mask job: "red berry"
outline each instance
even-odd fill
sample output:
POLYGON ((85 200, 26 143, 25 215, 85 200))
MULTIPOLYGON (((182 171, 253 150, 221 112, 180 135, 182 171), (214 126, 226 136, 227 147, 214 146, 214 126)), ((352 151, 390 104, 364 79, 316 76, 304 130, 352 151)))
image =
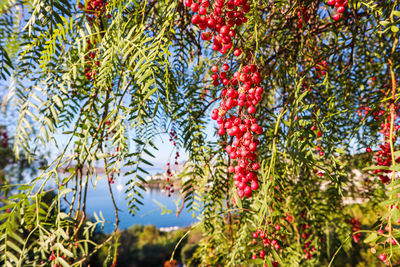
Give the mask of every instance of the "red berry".
POLYGON ((249 106, 247 110, 249 114, 251 114, 255 113, 256 110, 254 106, 252 105, 250 106, 249 106))
POLYGON ((265 251, 263 250, 261 250, 259 254, 260 256, 260 258, 264 258, 265 256, 265 251))
POLYGON ((252 180, 251 183, 251 189, 254 191, 258 189, 259 187, 259 185, 257 181, 256 180, 252 180))
POLYGON ((239 49, 235 49, 234 51, 234 55, 238 57, 241 55, 242 51, 239 49))
POLYGON ((253 167, 251 168, 255 171, 259 169, 260 167, 259 163, 255 162, 254 162, 251 167, 253 167))
POLYGON ((185 0, 185 6, 187 7, 191 7, 192 3, 193 3, 192 0, 185 0))
POLYGON ((243 191, 245 196, 248 198, 252 196, 252 191, 251 187, 247 186, 246 186, 243 191))
POLYGON ((216 23, 216 22, 213 18, 209 18, 207 21, 208 27, 212 29, 215 27, 216 23))
POLYGON ((380 253, 382 254, 379 254, 378 258, 383 261, 387 260, 386 259, 386 257, 385 253, 380 253))
POLYGON ((192 15, 191 22, 194 24, 199 24, 201 21, 201 19, 199 15, 194 15, 193 17, 192 15))
POLYGON ((243 198, 244 194, 244 191, 242 190, 238 190, 237 193, 240 198, 243 198))
POLYGON ((201 35, 201 39, 205 41, 207 41, 211 40, 212 36, 213 35, 209 32, 202 32, 201 35))
POLYGON ((223 26, 222 26, 219 32, 220 32, 220 34, 224 35, 228 35, 230 30, 229 26, 225 25, 223 26))
POLYGON ((210 6, 210 4, 208 0, 204 0, 202 1, 201 2, 201 6, 206 8, 210 6))
POLYGON ((337 8, 337 12, 339 13, 343 13, 345 10, 346 9, 342 6, 341 6, 337 8))
POLYGON ((367 153, 371 153, 372 151, 373 150, 369 147, 367 147, 366 150, 367 153))
POLYGON ((190 8, 191 8, 191 10, 195 13, 199 11, 199 7, 200 7, 198 3, 193 3, 190 8))
MULTIPOLYGON (((235 172, 234 171, 234 167, 233 166, 229 166, 228 168, 228 172, 231 173, 235 172)), ((229 153, 229 152, 228 151, 228 153, 229 153)))
POLYGON ((199 10, 199 14, 202 15, 206 15, 207 13, 207 9, 203 7, 202 6, 199 10))
POLYGON ((339 21, 341 17, 341 14, 340 13, 336 13, 333 17, 333 18, 335 21, 339 21))

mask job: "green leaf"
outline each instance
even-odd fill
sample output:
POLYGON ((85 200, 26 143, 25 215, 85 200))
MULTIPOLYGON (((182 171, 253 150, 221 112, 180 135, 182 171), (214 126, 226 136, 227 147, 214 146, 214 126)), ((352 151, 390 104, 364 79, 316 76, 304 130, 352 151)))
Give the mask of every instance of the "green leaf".
POLYGON ((365 243, 370 243, 374 242, 379 238, 376 232, 373 232, 367 236, 364 240, 365 243))
POLYGON ((233 196, 237 205, 239 209, 242 209, 243 208, 241 199, 240 198, 238 195, 236 190, 234 190, 233 196))
POLYGON ((388 21, 380 21, 379 23, 383 26, 385 27, 391 23, 388 21))
POLYGON ((386 200, 382 202, 379 203, 380 206, 386 206, 394 204, 398 202, 400 200, 398 199, 390 199, 386 200))

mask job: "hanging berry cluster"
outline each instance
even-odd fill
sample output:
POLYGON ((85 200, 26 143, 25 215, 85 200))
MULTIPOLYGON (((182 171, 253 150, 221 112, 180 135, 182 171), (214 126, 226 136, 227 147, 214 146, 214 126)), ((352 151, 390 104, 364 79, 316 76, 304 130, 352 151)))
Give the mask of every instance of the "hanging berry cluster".
POLYGON ((7 148, 9 142, 9 138, 6 130, 2 130, 1 132, 0 130, 0 143, 3 148, 7 148))
POLYGON ((169 141, 172 142, 173 146, 176 146, 177 134, 174 128, 172 128, 169 133, 169 137, 170 137, 169 141))
MULTIPOLYGON (((277 253, 283 256, 288 246, 289 248, 291 244, 290 240, 294 237, 287 229, 292 229, 295 218, 286 212, 286 216, 280 218, 280 222, 273 223, 269 220, 265 230, 259 229, 252 233, 253 240, 252 244, 254 247, 255 252, 251 255, 251 259, 264 258, 266 253, 273 254, 277 253), (260 239, 263 242, 259 242, 260 239)), ((299 243, 303 249, 305 259, 310 260, 317 255, 316 242, 314 241, 318 238, 322 244, 324 241, 323 237, 318 237, 318 230, 313 233, 312 227, 307 220, 307 211, 303 210, 296 219, 299 230, 297 238, 299 243)), ((272 266, 278 266, 277 262, 272 266)))
MULTIPOLYGON (((271 227, 271 223, 269 223, 270 227, 268 227, 269 231, 260 229, 257 229, 252 235, 254 239, 252 245, 257 247, 255 251, 251 257, 254 260, 258 258, 263 259, 266 255, 266 253, 273 250, 279 253, 280 248, 281 250, 281 245, 283 245, 286 238, 281 230, 281 225, 277 224, 273 227, 271 227), (259 247, 258 242, 260 239, 262 244, 262 249, 257 248, 259 247)), ((274 261, 272 266, 278 266, 278 262, 274 261)))
MULTIPOLYGON (((210 30, 210 32, 201 32, 201 39, 205 41, 209 41, 213 38, 213 44, 212 48, 214 51, 218 51, 223 54, 227 53, 233 46, 232 38, 236 37, 236 33, 233 27, 242 25, 248 21, 244 15, 250 11, 250 7, 246 0, 215 0, 211 5, 209 0, 201 0, 198 2, 191 0, 185 0, 185 5, 191 9, 195 13, 200 13, 194 15, 191 19, 192 23, 199 26, 200 30, 210 30)), ((234 54, 238 57, 241 53, 241 49, 235 49, 234 54)))
MULTIPOLYGON (((99 66, 99 62, 96 58, 97 51, 95 50, 91 51, 88 56, 85 56, 86 67, 84 71, 85 73, 85 75, 88 81, 95 81, 96 73, 96 67, 99 66)), ((87 41, 88 45, 88 49, 91 50, 95 47, 96 43, 96 41, 93 41, 93 43, 89 40, 87 41)))
MULTIPOLYGON (((106 11, 107 1, 105 0, 88 0, 88 2, 86 6, 81 3, 77 6, 86 13, 88 21, 91 22, 97 18, 101 18, 104 14, 106 11)), ((108 20, 109 18, 110 20, 111 16, 109 13, 107 16, 108 20)))
POLYGON ((346 0, 328 0, 327 4, 333 6, 336 8, 336 12, 333 16, 333 19, 336 21, 340 20, 345 10, 345 8, 348 4, 348 1, 346 0))
MULTIPOLYGON (((376 252, 376 248, 380 246, 381 245, 383 245, 383 251, 378 255, 378 259, 379 259, 385 263, 385 265, 389 265, 389 261, 388 261, 386 256, 388 253, 389 252, 385 251, 385 247, 390 245, 386 245, 386 243, 391 243, 392 246, 398 245, 399 244, 397 240, 393 237, 391 238, 384 238, 386 239, 382 242, 378 242, 375 246, 371 248, 371 251, 374 255, 376 252)), ((380 229, 376 231, 379 237, 380 236, 385 236, 389 235, 390 232, 393 232, 393 228, 387 224, 382 230, 383 225, 383 221, 380 228, 380 229)), ((393 208, 393 207, 394 206, 390 207, 393 208)))
MULTIPOLYGON (((379 149, 374 154, 374 159, 377 165, 382 167, 382 169, 376 169, 371 172, 375 175, 378 175, 382 183, 390 183, 392 177, 395 177, 392 170, 388 170, 387 167, 391 167, 393 164, 393 159, 396 163, 400 163, 400 157, 396 157, 392 154, 392 150, 391 146, 396 142, 398 133, 400 128, 400 107, 394 103, 395 101, 394 92, 392 96, 392 101, 380 104, 379 108, 373 109, 367 106, 361 106, 359 110, 357 110, 358 115, 362 117, 362 121, 368 120, 368 116, 372 117, 375 121, 380 122, 380 126, 379 133, 382 134, 383 140, 381 144, 378 145, 379 149)), ((371 247, 371 251, 374 255, 378 250, 384 249, 377 257, 386 265, 390 265, 391 252, 385 250, 389 247, 396 246, 399 244, 393 233, 393 223, 400 224, 400 217, 396 218, 392 215, 397 214, 399 207, 396 201, 396 204, 385 205, 389 211, 382 219, 379 228, 376 232, 378 236, 385 237, 381 242, 377 242, 371 247)), ((383 96, 387 96, 390 91, 386 91, 388 85, 386 84, 382 90, 383 96)), ((371 153, 372 149, 367 147, 365 152, 371 153)), ((374 76, 371 83, 374 83, 376 78, 374 76)), ((359 222, 356 227, 359 231, 359 222)), ((354 223, 353 225, 353 232, 354 230, 354 223)))
MULTIPOLYGON (((253 238, 252 244, 255 248, 255 250, 251 257, 254 260, 258 258, 263 259, 267 253, 274 251, 279 254, 283 248, 290 246, 289 240, 285 233, 287 233, 286 228, 291 228, 290 224, 291 225, 294 221, 294 217, 287 213, 285 218, 281 218, 281 223, 277 223, 273 224, 269 221, 267 229, 259 229, 251 234, 253 238)), ((300 229, 299 233, 301 237, 299 241, 302 245, 305 259, 310 260, 315 256, 316 249, 312 241, 313 237, 313 233, 310 228, 312 227, 305 221, 306 213, 307 212, 303 211, 300 216, 298 223, 299 223, 300 229)), ((274 261, 272 266, 279 266, 278 262, 274 261)), ((269 266, 266 263, 265 266, 269 266)))
POLYGON ((305 7, 301 7, 297 13, 297 24, 299 29, 301 29, 303 26, 303 21, 306 25, 308 23, 309 19, 309 15, 307 13, 307 8, 305 7))
MULTIPOLYGON (((166 183, 168 183, 164 186, 164 190, 168 192, 168 196, 170 197, 173 192, 174 194, 174 190, 173 183, 167 184, 170 182, 170 178, 173 176, 170 165, 170 162, 167 162, 167 174, 166 183)), ((176 147, 176 141, 178 137, 177 134, 177 133, 173 126, 169 133, 169 137, 170 137, 169 141, 172 142, 173 146, 176 147)), ((179 152, 177 151, 176 150, 175 157, 175 165, 178 165, 178 159, 180 156, 179 152)))
POLYGON ((361 226, 360 221, 354 218, 351 218, 353 219, 346 221, 351 225, 352 229, 352 232, 356 234, 353 234, 353 240, 356 244, 357 243, 360 241, 361 233, 357 231, 359 231, 361 230, 361 226))
MULTIPOLYGON (((312 240, 319 239, 322 244, 324 241, 323 237, 318 238, 318 230, 314 232, 311 228, 312 228, 309 221, 307 219, 307 213, 308 213, 306 209, 304 209, 300 214, 300 215, 297 222, 300 228, 300 238, 299 242, 300 242, 303 248, 304 256, 306 260, 310 260, 315 256, 316 256, 317 251, 315 247, 316 243, 312 240)), ((316 224, 311 224, 315 227, 316 227, 316 224)))
POLYGON ((168 175, 169 177, 168 177, 167 176, 165 187, 164 185, 164 190, 168 193, 168 197, 171 197, 171 194, 174 193, 174 187, 173 183, 168 183, 170 180, 170 178, 169 178, 172 174, 169 168, 169 163, 167 163, 169 172, 167 170, 168 175))
MULTIPOLYGON (((390 167, 392 164, 392 155, 390 145, 391 119, 392 121, 391 114, 388 114, 386 121, 382 121, 380 126, 381 128, 379 132, 384 135, 384 142, 379 145, 379 150, 375 154, 375 159, 379 167, 380 166, 385 166, 390 167)), ((397 106, 394 106, 395 111, 394 114, 394 123, 392 137, 392 142, 395 143, 397 139, 397 133, 400 128, 399 114, 399 110, 397 106)), ((385 174, 390 174, 393 172, 390 170, 385 170, 380 169, 372 171, 375 174, 380 174, 379 178, 380 178, 383 183, 386 183, 390 181, 390 178, 385 174)), ((396 157, 396 163, 400 162, 400 157, 396 157)))
POLYGON ((212 118, 216 120, 219 126, 218 134, 223 135, 227 134, 234 138, 232 145, 227 145, 226 150, 233 162, 228 168, 228 172, 234 173, 234 184, 238 189, 238 193, 239 197, 252 197, 252 191, 257 190, 259 186, 256 172, 260 167, 257 158, 256 152, 259 141, 256 135, 260 135, 264 130, 259 126, 256 119, 253 114, 257 111, 255 107, 261 100, 261 96, 263 92, 263 88, 257 85, 261 82, 261 77, 255 65, 247 65, 242 68, 240 72, 236 72, 228 84, 228 89, 223 89, 221 93, 222 100, 219 108, 213 110, 212 118), (233 113, 228 117, 229 112, 233 113))
MULTIPOLYGON (((219 127, 218 134, 223 135, 227 134, 233 138, 232 144, 227 146, 226 150, 233 162, 228 169, 229 173, 234 173, 234 183, 237 188, 239 197, 252 197, 252 191, 257 190, 259 186, 256 172, 260 167, 257 161, 257 156, 256 152, 259 141, 256 135, 260 135, 263 131, 253 114, 256 112, 256 106, 260 101, 264 89, 258 85, 263 81, 256 65, 249 65, 245 66, 231 76, 229 71, 230 67, 227 63, 223 63, 221 72, 217 64, 211 68, 212 76, 214 86, 224 85, 225 87, 221 92, 221 100, 219 108, 213 110, 212 114, 212 118, 217 121, 219 127)), ((211 3, 207 0, 202 0, 198 3, 191 0, 186 0, 184 4, 196 13, 191 19, 192 23, 198 25, 201 30, 205 30, 209 29, 211 31, 201 33, 202 40, 213 42, 212 49, 224 54, 233 49, 236 32, 234 28, 247 22, 245 15, 251 10, 247 0, 217 0, 211 3)), ((234 56, 239 57, 242 53, 241 48, 235 48, 233 51, 234 56)))
MULTIPOLYGON (((380 121, 380 128, 379 133, 383 135, 383 142, 379 146, 379 150, 374 153, 374 159, 378 166, 389 167, 392 165, 392 155, 390 145, 391 119, 391 114, 385 111, 385 107, 383 104, 375 110, 367 106, 362 106, 357 110, 357 114, 362 117, 362 121, 366 120, 369 114, 375 121, 380 121)), ((392 142, 395 143, 397 139, 397 133, 400 128, 400 110, 398 106, 394 105, 394 121, 392 137, 392 142)), ((375 175, 378 175, 382 183, 388 183, 390 179, 391 170, 387 170, 383 169, 376 169, 371 172, 375 175)), ((372 149, 368 146, 366 149, 366 153, 371 153, 372 149)), ((400 162, 400 157, 398 157, 394 160, 398 163, 400 162)), ((390 105, 388 102, 387 107, 388 109, 390 105)))
POLYGON ((315 67, 316 73, 317 78, 320 78, 325 76, 326 75, 327 65, 328 65, 326 60, 322 60, 322 61, 318 63, 315 67))
MULTIPOLYGON (((105 27, 103 18, 106 12, 107 2, 106 0, 89 0, 86 6, 81 3, 78 4, 78 7, 85 12, 87 20, 89 21, 89 25, 92 26, 93 24, 98 25, 101 29, 105 27)), ((85 56, 86 63, 85 74, 88 81, 95 81, 96 72, 96 68, 100 63, 98 60, 98 54, 96 48, 96 41, 87 40, 89 52, 90 51, 88 56, 85 56)), ((107 14, 106 18, 109 19, 111 18, 111 14, 107 14)))

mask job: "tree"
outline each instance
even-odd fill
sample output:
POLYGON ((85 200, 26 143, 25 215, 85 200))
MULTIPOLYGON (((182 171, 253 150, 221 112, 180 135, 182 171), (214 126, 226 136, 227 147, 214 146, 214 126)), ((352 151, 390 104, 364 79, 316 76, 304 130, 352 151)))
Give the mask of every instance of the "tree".
POLYGON ((3 100, 12 103, 20 109, 14 147, 17 156, 23 150, 31 159, 36 146, 52 144, 61 146, 59 156, 28 184, 18 188, 19 193, 5 201, 10 213, 0 213, 2 262, 6 265, 31 265, 51 262, 55 266, 79 266, 103 246, 108 246, 112 262, 116 263, 119 219, 110 184, 121 175, 121 168, 129 168, 126 194, 132 214, 139 208, 143 179, 140 175, 150 163, 144 157, 153 157, 150 148, 157 149, 153 142, 161 132, 176 132, 176 146, 190 154, 185 175, 189 177, 183 186, 184 204, 193 209, 201 207, 201 227, 205 237, 198 246, 194 260, 210 266, 256 265, 275 266, 319 266, 333 262, 341 249, 350 250, 352 237, 357 244, 361 236, 382 263, 389 265, 397 263, 399 214, 397 133, 399 129, 397 79, 399 67, 398 39, 399 1, 319 1, 269 1, 231 0, 139 1, 105 0, 76 3, 65 0, 8 1, 2 4, 1 29, 2 78, 10 80, 9 96, 3 100), (89 181, 96 178, 96 163, 103 162, 112 201, 115 207, 115 232, 109 238, 97 243, 91 241, 95 226, 104 223, 101 218, 93 223, 86 220, 86 204, 89 181), (364 229, 345 212, 344 198, 352 193, 353 183, 375 210, 381 205, 385 212, 376 216, 376 223, 364 229), (45 186, 48 181, 56 182, 58 195, 49 209, 59 215, 53 225, 45 224, 45 213, 38 212, 45 186), (24 238, 18 237, 26 205, 37 206, 29 212, 36 224, 24 238), (216 135, 210 139, 206 130, 210 116, 217 122, 216 135), (357 165, 370 178, 358 182, 353 172, 355 158, 357 165), (67 144, 58 144, 55 135, 61 133, 68 138, 67 144), (61 212, 60 200, 68 202, 67 212, 61 212), (28 247, 24 246, 35 235, 40 237, 28 247), (60 169, 69 170, 66 177, 59 176, 60 169), (82 230, 86 238, 77 238, 82 230), (24 257, 32 252, 35 257, 24 257), (48 256, 49 247, 54 253, 48 256))

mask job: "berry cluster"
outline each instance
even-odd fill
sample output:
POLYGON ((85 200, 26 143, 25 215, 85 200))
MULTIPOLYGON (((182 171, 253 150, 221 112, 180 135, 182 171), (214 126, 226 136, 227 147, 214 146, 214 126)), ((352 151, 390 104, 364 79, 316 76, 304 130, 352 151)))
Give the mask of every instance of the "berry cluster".
MULTIPOLYGON (((252 235, 254 239, 252 243, 254 245, 256 244, 258 239, 261 239, 262 243, 263 249, 259 250, 259 249, 253 254, 251 258, 254 260, 258 258, 264 259, 267 250, 274 250, 277 252, 281 249, 281 245, 286 238, 282 233, 281 231, 281 227, 278 223, 274 227, 270 227, 271 231, 270 232, 259 229, 255 232, 254 231, 252 235)), ((276 267, 279 265, 277 261, 273 261, 273 266, 276 267)), ((269 266, 266 263, 265 266, 269 266)))
MULTIPOLYGON (((53 262, 54 261, 55 261, 56 257, 53 251, 49 257, 49 261, 53 262)), ((60 267, 62 266, 55 263, 53 263, 52 266, 53 267, 60 267)))
MULTIPOLYGON (((285 218, 281 218, 283 222, 273 224, 270 222, 268 222, 268 228, 265 230, 259 229, 251 234, 253 238, 252 245, 260 246, 256 242, 261 239, 262 243, 262 249, 257 248, 251 257, 253 259, 261 258, 262 260, 266 255, 266 251, 276 251, 278 254, 282 247, 291 246, 285 233, 285 228, 291 228, 290 224, 294 223, 294 217, 287 213, 285 218)), ((316 248, 312 244, 312 232, 310 229, 310 225, 304 220, 306 215, 305 210, 300 214, 299 222, 301 237, 300 241, 304 247, 305 258, 309 260, 316 255, 314 255, 316 248)), ((278 262, 274 261, 272 266, 278 266, 278 262)))
MULTIPOLYGON (((386 243, 390 242, 393 246, 398 244, 397 240, 394 238, 387 238, 382 242, 377 244, 377 246, 379 245, 383 245, 384 250, 378 256, 379 259, 385 263, 385 265, 389 265, 389 261, 387 259, 386 253, 385 249, 386 243)), ((381 236, 388 235, 389 232, 393 231, 389 225, 386 225, 386 226, 383 231, 382 229, 377 230, 378 235, 381 236)), ((376 246, 371 249, 373 253, 376 253, 376 246)))
MULTIPOLYGON (((381 123, 379 132, 384 136, 384 142, 379 145, 379 150, 374 153, 375 159, 378 166, 385 166, 390 167, 392 164, 392 155, 390 145, 391 118, 391 114, 387 114, 387 118, 383 121, 381 123)), ((399 110, 397 106, 394 106, 395 110, 394 117, 394 125, 392 137, 392 142, 395 143, 397 139, 397 133, 400 128, 399 121, 399 113, 398 115, 399 110)), ((373 171, 373 174, 378 175, 382 182, 383 183, 388 183, 390 180, 389 175, 393 172, 390 170, 377 169, 373 171)), ((385 113, 383 109, 382 111, 378 112, 374 112, 373 115, 376 115, 375 118, 382 114, 382 117, 385 113)), ((400 157, 397 157, 395 161, 398 163, 400 162, 400 157)))
MULTIPOLYGON (((233 162, 228 168, 228 172, 234 173, 234 183, 238 190, 239 197, 252 197, 252 191, 257 190, 259 186, 256 171, 261 167, 257 161, 257 156, 256 152, 259 141, 255 134, 259 135, 264 131, 257 123, 256 119, 253 115, 256 111, 256 106, 261 100, 261 96, 263 92, 263 88, 258 85, 263 81, 256 65, 249 65, 245 66, 239 71, 234 73, 233 76, 229 77, 230 66, 226 63, 224 63, 220 72, 217 64, 211 68, 212 73, 213 85, 216 86, 222 84, 226 87, 221 92, 221 96, 222 100, 219 107, 213 110, 212 118, 217 121, 219 127, 218 134, 223 135, 227 134, 234 138, 233 143, 225 148, 233 162)), ((211 3, 207 0, 202 0, 198 3, 191 0, 186 0, 185 5, 191 9, 195 13, 200 13, 194 15, 191 20, 193 24, 198 25, 201 30, 205 30, 210 29, 210 31, 201 33, 202 40, 213 42, 212 50, 218 51, 222 54, 226 54, 234 46, 233 39, 236 35, 235 27, 247 22, 245 15, 251 10, 247 0, 217 0, 211 3)), ((233 54, 238 58, 242 53, 241 48, 235 48, 233 54)))
MULTIPOLYGON (((102 16, 106 11, 107 1, 105 0, 88 0, 88 2, 86 6, 81 3, 78 4, 78 7, 86 13, 89 21, 90 22, 97 18, 102 16)), ((109 13, 107 16, 108 19, 112 17, 111 16, 109 13)))
POLYGON ((336 12, 333 16, 333 19, 336 21, 340 20, 345 10, 345 8, 348 4, 348 1, 346 0, 328 0, 327 4, 333 6, 336 8, 336 12))
POLYGON ((317 72, 317 78, 321 78, 321 76, 325 76, 326 74, 327 67, 328 65, 326 60, 322 60, 322 61, 318 63, 315 67, 315 69, 317 72))
MULTIPOLYGON (((71 265, 72 262, 70 258, 70 257, 62 255, 57 259, 56 253, 55 255, 53 248, 53 244, 51 248, 51 253, 48 258, 48 259, 51 263, 51 267, 62 267, 63 265, 58 263, 63 262, 64 262, 68 261, 71 265), (62 261, 60 260, 63 259, 62 261)), ((41 265, 42 266, 44 266, 44 262, 42 260, 41 265)))
MULTIPOLYGON (((85 75, 88 81, 95 81, 96 72, 95 68, 97 67, 95 66, 99 66, 100 62, 94 58, 96 58, 96 50, 90 52, 88 56, 85 56, 86 64, 87 68, 86 66, 85 71, 84 69, 85 75)), ((94 40, 92 44, 90 40, 87 41, 88 45, 88 49, 91 50, 93 49, 96 44, 96 40, 95 42, 94 40)))
POLYGON ((386 257, 387 258, 385 253, 380 253, 382 254, 379 254, 378 258, 383 261, 386 261, 386 257))
MULTIPOLYGON (((174 192, 174 187, 173 183, 168 184, 169 180, 169 178, 166 179, 167 184, 164 186, 164 190, 168 193, 168 197, 171 197, 171 194, 175 193, 174 192)), ((170 170, 171 169, 167 169, 169 170, 169 172, 167 171, 169 177, 173 175, 172 174, 170 170)), ((169 164, 168 165, 169 167, 169 164)))
MULTIPOLYGON (((78 4, 78 8, 84 11, 91 27, 94 24, 98 25, 100 28, 104 28, 104 22, 103 18, 107 10, 106 9, 108 3, 107 0, 88 0, 86 6, 81 3, 78 4)), ((91 42, 90 40, 87 41, 88 45, 89 55, 85 56, 85 60, 87 61, 87 66, 85 69, 85 74, 88 81, 95 81, 96 69, 95 71, 96 66, 99 66, 100 62, 95 59, 97 52, 95 49, 96 45, 96 41, 91 42)), ((107 19, 111 18, 111 14, 107 14, 107 19)), ((97 58, 98 60, 98 55, 97 58)))
MULTIPOLYGON (((352 231, 353 233, 361 230, 361 225, 359 220, 352 218, 351 220, 347 221, 350 225, 351 223, 352 231)), ((360 239, 361 235, 361 233, 355 233, 357 234, 353 234, 353 241, 356 243, 358 243, 360 239)))
MULTIPOLYGON (((228 168, 228 172, 234 173, 234 184, 238 189, 238 193, 239 197, 252 197, 252 191, 257 190, 259 186, 257 176, 255 172, 260 168, 257 158, 256 152, 259 141, 256 135, 262 134, 263 130, 258 124, 256 119, 253 115, 256 111, 255 107, 261 100, 261 96, 263 92, 263 88, 257 85, 261 82, 261 77, 255 65, 248 65, 243 67, 241 71, 234 74, 231 80, 227 80, 225 72, 220 73, 222 82, 227 84, 229 89, 222 89, 221 96, 222 100, 219 108, 213 110, 212 118, 217 121, 219 127, 218 134, 223 135, 227 134, 234 138, 232 145, 228 145, 225 150, 229 155, 233 162, 228 168), (238 115, 227 116, 229 111, 238 106, 238 115)), ((215 66, 211 69, 214 71, 219 69, 215 66)))
MULTIPOLYGON (((308 221, 307 220, 307 210, 303 210, 300 214, 297 220, 299 220, 297 222, 300 227, 300 238, 301 236, 300 243, 302 244, 303 248, 304 256, 306 260, 310 260, 314 257, 317 252, 315 251, 317 251, 314 245, 315 245, 315 239, 318 238, 318 232, 319 234, 321 229, 317 229, 314 234, 311 228, 310 222, 308 221)), ((321 238, 319 238, 320 242, 323 244, 324 240, 322 236, 321 238)), ((313 227, 319 227, 317 226, 313 225, 315 226, 313 227)))
POLYGON ((9 138, 7 132, 4 130, 0 132, 0 143, 3 148, 7 148, 9 142, 9 138))
POLYGON ((297 13, 297 24, 299 29, 301 29, 303 26, 303 22, 307 24, 309 20, 309 15, 307 13, 307 8, 305 7, 301 7, 299 11, 297 13))
MULTIPOLYGON (((379 145, 380 150, 378 150, 375 154, 375 159, 378 165, 381 166, 388 166, 388 167, 392 165, 392 157, 391 152, 390 145, 389 141, 379 145)), ((378 169, 373 171, 373 174, 378 175, 379 173, 379 178, 381 179, 382 183, 387 183, 391 180, 390 179, 387 175, 384 174, 389 174, 393 171, 388 170, 378 169)), ((399 158, 395 161, 399 163, 399 158)))
POLYGON ((316 151, 318 152, 319 156, 323 156, 324 154, 324 152, 323 152, 321 147, 320 146, 316 146, 316 151))
MULTIPOLYGON (((390 139, 391 115, 385 111, 385 105, 380 105, 382 106, 374 110, 370 107, 366 106, 362 106, 357 110, 357 114, 361 117, 361 121, 365 121, 368 117, 370 115, 375 121, 380 122, 380 128, 379 133, 383 135, 384 140, 379 146, 379 150, 374 153, 374 158, 378 166, 390 167, 392 164, 392 157, 390 145, 390 139)), ((392 142, 395 143, 397 139, 397 133, 400 128, 400 111, 399 107, 394 105, 394 124, 392 138, 392 142)), ((388 183, 390 180, 389 176, 393 172, 389 170, 380 169, 376 169, 371 172, 375 175, 379 175, 380 180, 384 183, 388 183)), ((366 149, 366 153, 371 153, 372 149, 368 146, 366 149)), ((400 162, 400 157, 398 157, 394 160, 398 163, 400 162)), ((388 103, 387 108, 391 105, 388 103)))
MULTIPOLYGON (((248 21, 244 15, 250 11, 250 7, 246 0, 216 0, 211 6, 209 0, 201 0, 198 2, 191 0, 185 0, 185 5, 191 9, 195 13, 199 13, 192 16, 191 21, 193 24, 198 25, 201 30, 206 30, 210 28, 211 32, 201 32, 201 39, 205 41, 209 41, 213 38, 213 50, 218 51, 223 54, 227 53, 233 46, 232 38, 236 37, 236 32, 232 28, 235 26, 239 26, 248 21)), ((235 56, 240 56, 241 50, 236 48, 234 52, 235 56)))
POLYGON ((170 137, 169 141, 173 143, 173 146, 176 146, 176 141, 175 141, 178 137, 177 138, 177 134, 174 128, 172 128, 169 133, 169 137, 170 137))
MULTIPOLYGON (((322 136, 322 133, 319 129, 317 132, 317 129, 315 125, 312 125, 310 128, 310 129, 316 136, 316 137, 315 141, 319 142, 319 140, 322 136)), ((316 145, 315 149, 317 154, 322 157, 325 153, 320 145, 316 145)), ((321 178, 323 175, 323 173, 319 172, 318 174, 321 178)), ((314 173, 316 173, 319 171, 317 170, 313 170, 314 173)))
MULTIPOLYGON (((168 184, 170 181, 170 177, 174 176, 173 175, 170 167, 170 163, 168 161, 167 163, 167 173, 168 177, 166 179, 166 183, 167 183, 164 187, 164 188, 168 193, 169 198, 173 192, 174 193, 173 183, 168 184)), ((173 126, 169 133, 169 137, 170 137, 169 141, 172 142, 173 146, 177 147, 176 146, 176 140, 178 137, 174 128, 173 126)), ((175 165, 178 165, 178 159, 180 156, 179 152, 177 151, 176 150, 175 159, 175 165)))
POLYGON ((308 224, 303 224, 300 229, 303 233, 301 234, 301 238, 302 238, 301 242, 304 242, 304 246, 303 250, 305 254, 305 258, 308 260, 309 260, 314 256, 313 252, 316 250, 314 246, 311 246, 312 241, 310 237, 312 236, 312 231, 308 230, 310 227, 310 225, 308 224), (309 240, 311 241, 306 241, 309 240))

